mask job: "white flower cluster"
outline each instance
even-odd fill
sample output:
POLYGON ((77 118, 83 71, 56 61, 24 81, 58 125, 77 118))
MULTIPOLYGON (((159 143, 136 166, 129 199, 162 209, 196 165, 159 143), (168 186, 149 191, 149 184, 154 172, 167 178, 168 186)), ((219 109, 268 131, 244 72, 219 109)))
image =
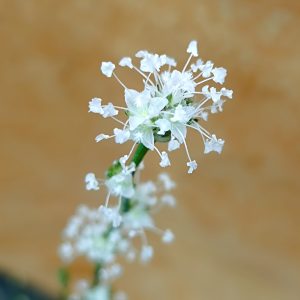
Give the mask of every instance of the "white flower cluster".
MULTIPOLYGON (((121 170, 102 183, 108 187, 108 195, 112 194, 119 197, 119 204, 115 206, 108 206, 108 197, 105 204, 96 209, 92 209, 82 204, 77 210, 74 216, 71 217, 62 234, 63 241, 59 248, 59 254, 64 263, 69 264, 78 256, 83 256, 93 263, 101 265, 101 271, 99 275, 99 279, 102 285, 95 289, 84 289, 84 296, 79 297, 77 292, 69 299, 76 299, 76 295, 81 299, 99 299, 97 298, 88 298, 86 293, 93 295, 95 293, 104 293, 104 287, 113 280, 121 275, 122 269, 117 263, 118 256, 124 256, 128 261, 133 261, 138 258, 141 262, 146 263, 153 257, 153 248, 149 245, 145 231, 151 231, 160 235, 163 243, 169 243, 173 241, 174 237, 172 231, 168 229, 164 231, 156 227, 153 218, 153 213, 157 212, 162 206, 175 206, 175 199, 169 192, 175 187, 175 183, 169 178, 168 174, 164 173, 160 174, 156 183, 151 181, 138 183, 133 186, 131 173, 136 170, 131 166, 129 167, 115 163, 114 166, 114 172, 119 166, 121 170), (130 197, 130 209, 124 211, 121 206, 121 201, 122 197, 130 197), (140 238, 141 244, 140 250, 136 247, 135 238, 140 238), (128 173, 130 177, 130 185, 127 179, 128 173)), ((86 175, 86 188, 97 190, 101 184, 92 172, 86 175)))
POLYGON ((207 83, 210 81, 220 85, 224 83, 227 72, 223 67, 215 67, 211 61, 205 62, 198 58, 195 63, 190 64, 191 59, 198 56, 197 41, 191 41, 188 46, 187 51, 190 55, 182 70, 175 69, 177 61, 166 55, 152 54, 145 50, 139 51, 135 55, 140 61, 139 68, 134 65, 130 57, 125 57, 120 60, 119 65, 134 70, 142 76, 144 87, 142 91, 138 91, 128 88, 118 77, 115 72, 115 65, 111 62, 102 62, 101 67, 101 72, 108 77, 114 76, 124 89, 126 107, 115 106, 111 103, 103 105, 101 98, 93 98, 89 103, 89 111, 100 115, 105 118, 110 117, 123 126, 119 128, 115 128, 112 135, 101 133, 95 138, 97 142, 114 137, 116 143, 122 144, 129 140, 133 141, 133 146, 126 159, 130 156, 136 144, 141 143, 150 150, 155 150, 159 155, 161 160, 160 165, 165 168, 171 164, 167 152, 160 152, 154 143, 161 141, 168 142, 168 152, 173 151, 184 145, 188 160, 188 173, 192 173, 197 167, 196 161, 191 158, 186 141, 187 128, 195 129, 201 135, 204 145, 204 153, 214 152, 221 153, 224 144, 224 140, 217 138, 214 134, 210 134, 200 123, 200 121, 207 121, 209 113, 215 113, 220 112, 227 98, 231 99, 233 92, 223 87, 218 91, 215 86, 210 87, 207 83), (118 119, 119 111, 124 111, 125 120, 118 119))
POLYGON ((127 295, 123 292, 116 292, 112 295, 111 296, 112 293, 108 285, 102 284, 98 284, 94 286, 90 287, 88 280, 83 279, 76 282, 74 293, 71 294, 68 298, 68 300, 122 300, 127 300, 127 295))

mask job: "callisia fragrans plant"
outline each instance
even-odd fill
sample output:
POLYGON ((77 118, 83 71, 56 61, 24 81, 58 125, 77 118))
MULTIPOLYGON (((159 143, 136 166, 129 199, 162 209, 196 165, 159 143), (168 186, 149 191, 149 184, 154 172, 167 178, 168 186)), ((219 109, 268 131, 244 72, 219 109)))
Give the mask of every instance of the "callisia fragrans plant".
POLYGON ((152 259, 154 250, 147 240, 147 233, 152 232, 160 236, 162 242, 168 244, 174 240, 174 233, 169 229, 160 229, 155 225, 154 214, 164 207, 174 207, 176 202, 171 192, 176 185, 167 173, 162 172, 155 181, 141 182, 140 173, 144 167, 143 160, 148 151, 155 151, 159 158, 159 165, 163 168, 171 165, 168 153, 183 147, 187 157, 187 172, 191 173, 197 169, 197 162, 193 159, 188 146, 187 137, 188 130, 194 130, 199 134, 202 141, 204 155, 213 151, 221 154, 224 144, 224 140, 209 132, 204 125, 208 120, 209 114, 214 114, 222 111, 224 103, 232 97, 233 91, 219 86, 224 83, 227 72, 223 67, 215 67, 211 61, 205 62, 198 58, 197 41, 191 41, 187 47, 188 59, 181 69, 176 68, 177 64, 174 59, 166 55, 153 54, 144 50, 138 51, 135 56, 139 62, 138 68, 130 57, 123 57, 119 62, 119 66, 138 73, 141 77, 143 88, 140 92, 130 88, 117 76, 115 63, 109 62, 101 62, 100 71, 107 77, 114 77, 124 90, 124 106, 117 106, 110 102, 106 103, 101 98, 92 98, 89 103, 89 112, 100 115, 104 118, 111 118, 119 125, 109 133, 100 133, 95 138, 96 142, 111 139, 117 144, 131 142, 130 150, 113 163, 106 172, 104 178, 99 178, 93 173, 88 173, 85 178, 86 190, 97 191, 104 188, 107 194, 96 209, 81 205, 70 219, 62 235, 62 242, 59 248, 59 254, 65 265, 58 273, 63 287, 62 298, 76 300, 118 300, 127 299, 126 295, 112 287, 113 281, 123 274, 123 270, 118 261, 119 256, 131 261, 138 260, 145 264, 152 259), (70 291, 68 265, 81 255, 94 265, 92 280, 80 279, 70 291), (162 143, 167 143, 167 151, 161 151, 158 146, 162 143), (111 198, 115 198, 114 205, 111 204, 111 198))

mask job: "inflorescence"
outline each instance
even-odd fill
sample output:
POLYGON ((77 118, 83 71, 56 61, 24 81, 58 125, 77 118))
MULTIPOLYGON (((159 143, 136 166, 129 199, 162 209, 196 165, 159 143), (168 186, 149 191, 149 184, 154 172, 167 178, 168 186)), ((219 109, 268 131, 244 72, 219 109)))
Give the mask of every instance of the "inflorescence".
POLYGON ((166 167, 171 164, 167 152, 159 150, 158 143, 168 143, 168 152, 174 151, 183 145, 187 155, 188 173, 192 173, 197 167, 197 162, 191 158, 186 140, 188 128, 196 130, 200 135, 204 144, 204 153, 214 152, 221 153, 224 143, 223 139, 217 138, 215 134, 211 134, 200 124, 208 120, 209 113, 221 112, 225 101, 232 98, 233 91, 223 87, 219 90, 207 83, 212 82, 223 85, 227 72, 223 67, 215 67, 211 61, 204 62, 200 59, 191 64, 192 58, 198 56, 197 41, 190 41, 187 50, 189 57, 181 70, 175 69, 177 62, 167 55, 152 54, 145 50, 139 51, 135 55, 140 61, 139 68, 134 65, 130 57, 124 57, 119 61, 119 65, 136 71, 143 79, 143 91, 138 91, 128 88, 119 78, 115 72, 115 65, 111 62, 101 62, 101 72, 108 77, 114 77, 124 89, 125 107, 116 106, 111 103, 103 104, 101 98, 93 98, 89 103, 89 111, 114 120, 122 126, 113 129, 113 134, 102 133, 96 136, 96 142, 113 138, 118 145, 130 141, 134 142, 129 153, 116 160, 108 169, 103 179, 97 178, 94 173, 88 173, 85 178, 86 189, 97 191, 103 186, 108 190, 106 196, 99 208, 90 208, 82 204, 69 221, 61 236, 63 240, 59 248, 59 255, 66 265, 71 263, 75 258, 82 256, 95 265, 94 277, 91 284, 86 280, 80 280, 71 295, 65 295, 62 299, 77 300, 121 300, 126 298, 124 293, 114 291, 111 287, 112 281, 121 275, 122 269, 118 262, 118 257, 122 256, 131 261, 138 258, 142 262, 147 262, 153 257, 153 249, 147 239, 146 231, 151 231, 160 235, 163 243, 171 243, 175 237, 170 229, 162 230, 155 226, 153 215, 164 206, 175 207, 175 199, 169 192, 176 186, 167 173, 160 174, 156 182, 140 182, 140 172, 143 167, 143 159, 148 150, 157 152, 160 158, 160 167, 166 167), (117 204, 110 205, 110 197, 117 198, 117 204), (140 248, 136 246, 136 237, 141 241, 140 248), (121 110, 124 118, 118 118, 121 110))

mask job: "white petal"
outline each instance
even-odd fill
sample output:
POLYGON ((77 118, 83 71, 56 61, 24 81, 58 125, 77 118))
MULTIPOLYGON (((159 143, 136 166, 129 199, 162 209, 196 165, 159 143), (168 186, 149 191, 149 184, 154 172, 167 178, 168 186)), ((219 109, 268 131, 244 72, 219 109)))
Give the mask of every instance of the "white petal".
POLYGON ((129 126, 131 131, 134 130, 140 125, 144 123, 145 119, 143 116, 130 116, 129 119, 129 126))
POLYGON ((173 139, 169 141, 168 146, 168 151, 170 152, 175 150, 179 148, 180 147, 180 143, 175 139, 173 139))
POLYGON ((149 105, 148 112, 151 118, 154 117, 158 116, 162 109, 168 104, 168 100, 166 98, 158 97, 154 97, 156 98, 151 98, 150 102, 149 100, 149 105))
POLYGON ((183 143, 183 141, 186 137, 186 134, 187 130, 185 125, 179 122, 176 122, 171 124, 171 132, 174 137, 180 142, 178 143, 183 143))
POLYGON ((119 65, 123 67, 128 67, 132 69, 133 68, 132 61, 130 57, 124 57, 120 60, 119 65))
POLYGON ((141 143, 146 147, 151 150, 155 149, 154 148, 154 137, 153 132, 151 128, 144 128, 142 131, 141 143))
POLYGON ((190 42, 187 49, 187 53, 189 53, 196 57, 198 56, 197 42, 198 41, 194 40, 190 42))
POLYGON ((155 123, 159 128, 158 134, 163 135, 168 131, 171 129, 171 124, 169 120, 164 119, 160 119, 155 122, 155 123))
POLYGON ((101 67, 101 71, 105 76, 110 77, 111 77, 113 72, 115 68, 115 65, 111 62, 102 62, 101 67))

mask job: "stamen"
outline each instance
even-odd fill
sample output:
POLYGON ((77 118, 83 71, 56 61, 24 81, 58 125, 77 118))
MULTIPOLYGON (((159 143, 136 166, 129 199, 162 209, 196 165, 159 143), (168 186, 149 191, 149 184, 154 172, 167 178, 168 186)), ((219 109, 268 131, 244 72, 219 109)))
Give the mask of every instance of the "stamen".
POLYGON ((124 89, 128 89, 127 88, 125 85, 118 77, 115 73, 114 71, 113 74, 113 75, 116 79, 123 87, 124 89))
POLYGON ((190 61, 193 56, 193 54, 190 54, 190 55, 182 71, 182 74, 184 72, 190 62, 190 61))
POLYGON ((115 120, 117 122, 123 125, 125 125, 125 123, 119 120, 113 116, 111 118, 115 120))
POLYGON ((200 77, 203 73, 204 72, 200 72, 197 76, 193 78, 194 81, 200 77))
POLYGON ((185 139, 183 135, 179 130, 178 132, 182 138, 186 152, 187 156, 188 156, 189 162, 192 162, 188 149, 187 145, 185 141, 185 139))
POLYGON ((149 81, 154 87, 155 85, 154 84, 150 79, 151 72, 147 77, 142 71, 141 71, 136 67, 133 65, 134 70, 135 70, 142 76, 147 80, 145 81, 149 81))
POLYGON ((108 207, 110 196, 110 192, 108 192, 106 196, 105 205, 105 207, 108 207))
POLYGON ((207 78, 197 83, 196 82, 196 86, 203 83, 213 79, 214 77, 212 77, 214 76, 207 78))

